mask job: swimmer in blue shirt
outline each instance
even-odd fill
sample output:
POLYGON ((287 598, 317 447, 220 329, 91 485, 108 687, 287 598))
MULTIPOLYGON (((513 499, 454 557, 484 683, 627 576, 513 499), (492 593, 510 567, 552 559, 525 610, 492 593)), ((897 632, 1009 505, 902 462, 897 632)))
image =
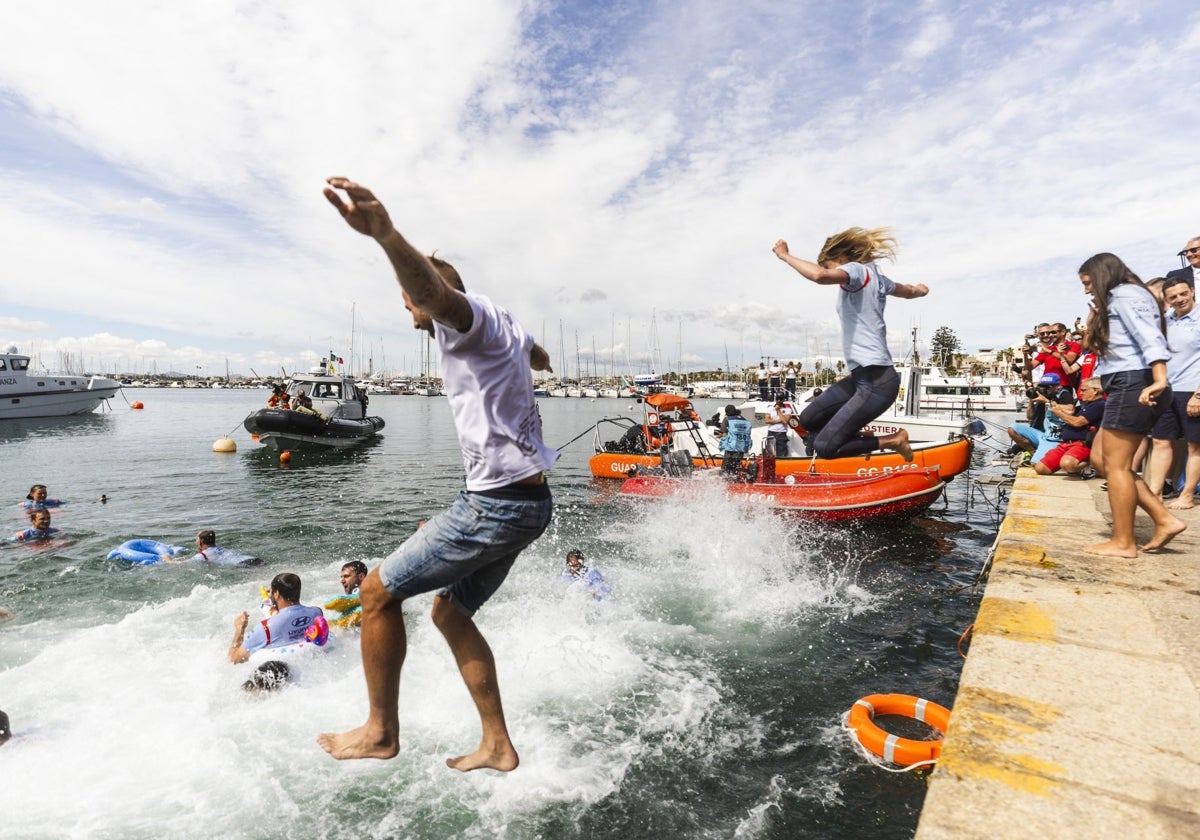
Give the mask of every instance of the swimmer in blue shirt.
POLYGON ((46 485, 42 484, 36 484, 31 487, 26 500, 22 504, 26 510, 37 510, 61 506, 64 502, 59 499, 54 499, 48 498, 48 491, 46 485))
POLYGON ((246 632, 249 621, 249 614, 243 611, 235 620, 235 635, 228 651, 228 660, 235 664, 246 662, 255 651, 294 644, 304 639, 307 629, 319 618, 324 618, 320 607, 311 607, 300 604, 301 582, 299 576, 292 573, 282 573, 275 576, 270 585, 269 596, 277 611, 260 622, 247 637, 246 632))
POLYGON ((217 537, 215 531, 208 529, 198 532, 196 539, 198 552, 186 561, 167 561, 171 562, 200 562, 221 565, 246 567, 260 565, 261 561, 255 557, 225 548, 217 545, 217 537))
POLYGON ((34 512, 31 516, 32 527, 13 535, 12 541, 31 542, 49 539, 60 532, 59 529, 51 527, 50 511, 42 509, 34 512))
POLYGON ((586 566, 584 555, 577 549, 573 549, 568 552, 566 559, 566 568, 560 578, 566 583, 571 584, 582 582, 597 601, 601 600, 611 595, 611 591, 599 570, 586 566))
POLYGON ((862 455, 878 449, 893 450, 910 462, 913 457, 906 429, 886 436, 864 435, 858 431, 881 415, 896 401, 901 383, 887 343, 884 310, 887 296, 911 299, 925 296, 930 292, 925 284, 908 285, 894 282, 880 271, 875 261, 894 257, 896 242, 888 228, 866 229, 856 227, 828 237, 815 263, 790 255, 786 240, 777 240, 772 251, 802 276, 819 285, 835 285, 839 287, 837 311, 842 324, 843 355, 851 374, 833 384, 804 408, 799 418, 819 458, 829 458, 862 455))

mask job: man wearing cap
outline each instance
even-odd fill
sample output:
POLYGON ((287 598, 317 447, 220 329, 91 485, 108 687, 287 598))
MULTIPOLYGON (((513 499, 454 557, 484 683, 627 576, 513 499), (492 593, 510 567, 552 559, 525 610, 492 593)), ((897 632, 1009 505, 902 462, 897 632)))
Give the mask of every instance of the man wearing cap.
POLYGON ((724 455, 721 470, 725 473, 736 473, 745 455, 750 451, 752 444, 750 434, 751 424, 741 414, 738 408, 732 404, 728 404, 725 408, 725 417, 722 422, 721 429, 723 435, 720 440, 720 448, 724 455))
POLYGON ((1165 275, 1165 279, 1180 278, 1184 280, 1194 289, 1197 281, 1200 277, 1200 235, 1190 239, 1178 255, 1186 260, 1187 265, 1181 268, 1170 271, 1165 275))
POLYGON ((1032 452, 1031 463, 1039 462, 1047 453, 1061 442, 1061 431, 1064 421, 1058 414, 1048 409, 1054 404, 1074 407, 1075 400, 1072 389, 1063 386, 1061 377, 1057 374, 1047 373, 1040 378, 1027 405, 1027 417, 1031 419, 1036 411, 1045 411, 1044 429, 1040 430, 1029 424, 1015 424, 1007 431, 1018 447, 1032 452))

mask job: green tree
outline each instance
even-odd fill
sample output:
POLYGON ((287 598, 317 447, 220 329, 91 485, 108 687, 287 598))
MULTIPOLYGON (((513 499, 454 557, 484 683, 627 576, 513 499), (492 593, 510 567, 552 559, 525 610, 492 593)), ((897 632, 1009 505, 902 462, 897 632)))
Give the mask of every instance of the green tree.
POLYGON ((958 358, 963 355, 963 347, 960 341, 952 329, 942 325, 935 332, 931 342, 932 361, 944 368, 951 375, 957 374, 958 358))

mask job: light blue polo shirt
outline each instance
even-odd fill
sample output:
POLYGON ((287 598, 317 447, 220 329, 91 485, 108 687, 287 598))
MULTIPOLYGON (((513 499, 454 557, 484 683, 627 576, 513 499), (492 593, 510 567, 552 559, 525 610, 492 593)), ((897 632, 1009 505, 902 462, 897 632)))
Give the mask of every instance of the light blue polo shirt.
POLYGON ((1154 362, 1169 360, 1166 337, 1161 331, 1159 322, 1160 310, 1158 302, 1146 288, 1126 282, 1110 290, 1108 301, 1109 325, 1109 347, 1105 354, 1098 358, 1095 375, 1100 376, 1118 372, 1149 369, 1154 362))
POLYGON ((1167 313, 1168 341, 1171 354, 1167 367, 1169 383, 1176 392, 1193 392, 1200 387, 1200 306, 1194 304, 1191 310, 1185 315, 1177 318, 1172 310, 1167 313))
POLYGON ((892 366, 892 357, 887 343, 884 311, 887 296, 896 288, 896 284, 880 272, 874 262, 866 264, 851 262, 838 267, 849 275, 847 282, 839 286, 837 310, 842 326, 844 358, 849 368, 877 365, 892 366))

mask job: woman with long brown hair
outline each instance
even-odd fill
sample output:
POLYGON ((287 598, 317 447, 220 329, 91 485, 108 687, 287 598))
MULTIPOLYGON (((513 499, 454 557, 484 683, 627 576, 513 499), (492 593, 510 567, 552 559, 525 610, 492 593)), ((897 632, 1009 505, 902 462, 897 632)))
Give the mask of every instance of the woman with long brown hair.
POLYGON ((1093 308, 1088 318, 1087 345, 1099 358, 1095 370, 1108 397, 1097 441, 1107 482, 1113 522, 1112 538, 1104 542, 1084 547, 1085 552, 1099 555, 1135 558, 1139 549, 1134 539, 1135 508, 1140 507, 1154 520, 1154 534, 1141 548, 1146 551, 1160 549, 1187 528, 1132 469, 1136 450, 1172 398, 1165 365, 1169 355, 1164 317, 1157 301, 1141 280, 1119 258, 1110 253, 1100 253, 1083 262, 1078 271, 1084 291, 1093 297, 1093 308))

